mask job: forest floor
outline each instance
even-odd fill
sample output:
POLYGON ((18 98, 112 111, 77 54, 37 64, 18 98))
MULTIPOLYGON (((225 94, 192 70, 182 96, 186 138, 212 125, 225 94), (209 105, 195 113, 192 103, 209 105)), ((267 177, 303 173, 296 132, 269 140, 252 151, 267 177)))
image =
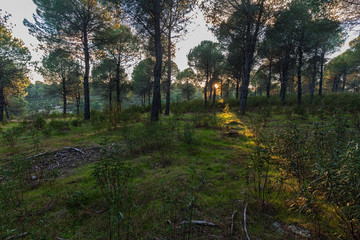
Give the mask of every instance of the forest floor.
MULTIPOLYGON (((163 239, 246 239, 247 234, 252 239, 312 239, 311 228, 307 217, 289 209, 292 202, 287 200, 289 195, 296 195, 292 180, 287 181, 285 188, 280 187, 274 179, 272 192, 268 192, 266 208, 262 206, 252 193, 257 187, 249 184, 249 167, 254 146, 254 139, 257 131, 264 128, 276 131, 286 119, 285 115, 274 115, 268 122, 259 124, 257 119, 262 117, 256 112, 240 117, 232 113, 217 113, 217 123, 212 125, 202 121, 200 116, 189 114, 169 118, 163 117, 160 126, 155 130, 141 122, 134 122, 109 130, 97 130, 85 125, 46 137, 42 136, 37 141, 31 134, 21 135, 13 146, 1 145, 0 152, 2 169, 14 168, 24 171, 22 177, 17 176, 9 177, 15 182, 16 187, 2 186, 2 193, 9 196, 2 204, 0 223, 2 239, 163 239), (97 163, 114 157, 124 163, 118 171, 126 171, 128 165, 134 170, 133 178, 111 178, 110 172, 106 172, 109 182, 101 183, 101 179, 96 178, 94 172, 104 166, 97 163), (127 191, 126 196, 121 194, 110 200, 105 196, 111 196, 115 189, 127 191), (131 150, 127 149, 123 155, 124 147, 133 143, 131 150), (110 206, 118 200, 120 204, 114 207, 110 206)), ((270 170, 269 177, 275 179, 281 173, 275 168, 270 170)), ((311 119, 303 120, 299 116, 296 120, 305 125, 311 123, 311 119)), ((20 123, 10 123, 3 129, 8 129, 20 123)), ((0 178, 0 185, 5 181, 0 178)))

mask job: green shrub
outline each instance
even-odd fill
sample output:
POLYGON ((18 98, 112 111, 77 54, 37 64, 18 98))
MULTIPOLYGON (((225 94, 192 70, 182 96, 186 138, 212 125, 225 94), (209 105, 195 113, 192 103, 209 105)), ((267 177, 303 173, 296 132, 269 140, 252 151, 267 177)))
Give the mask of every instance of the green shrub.
POLYGON ((98 111, 93 110, 91 111, 91 115, 90 122, 91 124, 94 129, 99 130, 105 128, 107 125, 107 117, 105 113, 98 111))
POLYGON ((69 122, 57 120, 51 120, 49 123, 49 128, 54 131, 58 134, 60 134, 70 130, 69 122))
POLYGON ((46 124, 46 123, 45 119, 41 116, 39 116, 41 115, 37 116, 33 122, 33 127, 38 130, 40 130, 44 129, 44 128, 46 124))
POLYGON ((5 130, 2 131, 2 137, 3 141, 8 147, 12 148, 16 145, 18 140, 22 134, 23 133, 23 129, 21 125, 19 126, 13 127, 9 129, 5 130))
POLYGON ((70 213, 74 214, 78 212, 82 207, 88 203, 89 199, 89 198, 85 193, 81 191, 76 191, 78 192, 75 192, 68 197, 66 201, 66 208, 70 213))
POLYGON ((71 126, 76 127, 80 127, 83 123, 83 121, 79 119, 73 119, 71 122, 71 126))

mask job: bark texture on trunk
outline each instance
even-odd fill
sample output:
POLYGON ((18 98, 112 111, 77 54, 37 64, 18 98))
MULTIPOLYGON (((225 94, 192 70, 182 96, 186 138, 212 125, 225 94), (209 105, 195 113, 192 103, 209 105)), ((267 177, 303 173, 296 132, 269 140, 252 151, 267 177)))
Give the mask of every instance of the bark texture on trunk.
POLYGON ((312 104, 314 95, 315 88, 316 82, 317 67, 318 61, 318 50, 316 49, 315 51, 313 67, 313 73, 311 85, 310 92, 310 104, 312 104))
POLYGON ((154 0, 154 20, 155 34, 154 38, 155 42, 155 49, 156 63, 154 67, 154 82, 153 97, 151 113, 151 122, 155 122, 159 121, 159 113, 161 106, 160 84, 162 67, 162 50, 161 39, 160 16, 160 12, 161 8, 160 4, 160 0, 154 0))
POLYGON ((116 109, 117 113, 120 113, 121 111, 121 96, 120 77, 120 62, 118 62, 116 68, 116 74, 115 78, 116 86, 116 109))
POLYGON ((325 57, 325 53, 323 50, 321 54, 320 65, 320 74, 319 89, 319 94, 320 98, 322 96, 323 86, 324 69, 325 57))
POLYGON ((270 96, 271 85, 272 73, 272 58, 270 58, 269 61, 269 72, 267 84, 266 88, 267 98, 271 97, 270 96))
MULTIPOLYGON (((245 115, 248 94, 249 88, 251 70, 253 64, 255 51, 259 33, 264 7, 264 0, 259 3, 259 11, 255 25, 255 29, 253 34, 251 30, 253 22, 252 16, 247 13, 247 19, 246 36, 246 40, 244 64, 244 69, 243 80, 240 91, 240 113, 245 115)), ((248 8, 253 8, 248 0, 247 5, 248 8)))
POLYGON ((302 75, 303 57, 303 46, 304 36, 304 32, 302 32, 301 35, 300 42, 299 40, 298 53, 298 61, 297 76, 298 94, 297 104, 300 105, 301 105, 302 101, 302 75))
POLYGON ((281 101, 282 105, 285 105, 286 98, 286 94, 288 78, 288 73, 290 61, 290 52, 289 49, 286 53, 286 54, 283 67, 282 70, 282 75, 283 79, 281 95, 281 101))
POLYGON ((85 64, 84 85, 84 120, 90 120, 90 95, 89 82, 90 62, 90 56, 88 39, 88 35, 86 31, 84 31, 83 38, 84 54, 85 60, 85 64))
POLYGON ((171 19, 172 21, 172 13, 173 1, 170 1, 170 15, 169 17, 170 21, 168 31, 168 47, 167 51, 168 57, 168 68, 166 90, 166 100, 165 115, 168 116, 169 116, 170 112, 170 105, 171 97, 170 99, 171 77, 172 66, 171 51, 171 43, 172 33, 171 35, 172 24, 171 19))
POLYGON ((7 101, 5 98, 4 105, 6 117, 7 119, 11 119, 10 118, 9 106, 7 101))
POLYGON ((0 89, 0 121, 1 123, 4 119, 4 111, 5 103, 4 94, 4 90, 1 86, 0 89))
POLYGON ((205 108, 207 107, 207 91, 209 79, 209 73, 207 70, 206 75, 206 80, 204 90, 204 94, 205 108))
POLYGON ((62 87, 63 103, 63 117, 66 118, 67 110, 67 95, 66 82, 66 78, 64 77, 62 77, 62 87))

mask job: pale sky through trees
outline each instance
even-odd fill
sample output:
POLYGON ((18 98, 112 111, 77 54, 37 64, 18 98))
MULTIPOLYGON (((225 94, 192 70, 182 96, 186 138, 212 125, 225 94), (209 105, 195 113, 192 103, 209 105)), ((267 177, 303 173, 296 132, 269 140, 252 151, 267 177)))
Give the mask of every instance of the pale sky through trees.
MULTIPOLYGON (((38 43, 37 39, 29 35, 28 30, 23 24, 23 19, 25 18, 32 22, 32 16, 35 12, 36 8, 32 0, 0 0, 0 9, 12 15, 9 21, 14 25, 12 30, 15 37, 22 39, 30 50, 33 56, 32 61, 40 61, 43 53, 35 50, 38 43)), ((198 45, 201 41, 206 40, 216 41, 216 39, 206 26, 203 16, 199 10, 197 15, 192 24, 188 27, 189 33, 176 44, 176 57, 174 60, 177 64, 180 70, 183 70, 188 67, 187 60, 187 55, 191 49, 198 45)), ((42 81, 42 77, 34 71, 32 71, 31 77, 32 83, 38 80, 42 81)), ((348 40, 340 51, 333 55, 332 57, 334 57, 348 48, 348 40)), ((359 33, 350 33, 350 38, 354 38, 359 33)))
MULTIPOLYGON (((32 61, 40 61, 43 53, 36 51, 36 47, 38 43, 37 39, 33 36, 29 35, 28 30, 23 24, 23 19, 25 18, 32 22, 33 22, 32 15, 35 13, 36 7, 32 0, 0 0, 0 9, 12 15, 9 21, 14 25, 12 30, 15 37, 22 39, 30 50, 33 56, 32 61)), ((216 41, 215 37, 212 34, 207 28, 200 10, 198 16, 193 21, 194 23, 189 26, 189 33, 182 39, 177 43, 176 48, 177 48, 176 57, 174 60, 177 64, 180 70, 183 70, 188 67, 187 62, 187 55, 190 49, 194 47, 204 40, 209 40, 216 41)), ((31 75, 32 83, 38 80, 42 80, 42 76, 37 73, 33 71, 31 75)))

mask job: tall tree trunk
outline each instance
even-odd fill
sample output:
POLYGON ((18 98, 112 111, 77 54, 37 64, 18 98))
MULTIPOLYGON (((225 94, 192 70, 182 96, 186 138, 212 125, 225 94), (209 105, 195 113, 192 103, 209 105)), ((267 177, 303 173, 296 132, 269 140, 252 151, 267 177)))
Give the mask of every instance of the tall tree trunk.
POLYGON ((222 100, 223 97, 223 80, 221 80, 220 83, 220 96, 222 100))
POLYGON ((271 97, 270 96, 271 86, 272 70, 272 57, 270 57, 269 62, 269 72, 267 84, 266 88, 267 98, 271 97))
POLYGON ((155 49, 156 63, 154 67, 154 82, 153 99, 151 113, 151 121, 156 123, 159 119, 159 114, 161 102, 160 87, 160 82, 162 70, 162 51, 161 38, 160 17, 161 12, 160 0, 154 0, 154 9, 155 7, 154 16, 154 22, 155 34, 154 38, 155 42, 155 49))
POLYGON ((115 81, 116 85, 116 109, 117 113, 120 113, 121 111, 121 95, 120 78, 121 78, 120 75, 121 68, 120 70, 121 63, 119 62, 121 61, 117 62, 116 69, 115 81))
MULTIPOLYGON (((252 20, 251 16, 247 16, 246 39, 245 53, 244 66, 244 75, 243 80, 240 91, 240 113, 245 115, 248 93, 249 89, 250 75, 254 59, 254 55, 258 38, 264 7, 264 0, 261 0, 259 7, 259 11, 255 25, 255 30, 253 34, 251 30, 252 20)), ((246 7, 251 8, 249 0, 246 7)))
POLYGON ((210 103, 212 99, 213 89, 213 81, 212 78, 209 82, 209 101, 210 103))
POLYGON ((323 81, 324 71, 325 55, 325 51, 323 50, 321 54, 321 57, 320 62, 321 60, 320 67, 320 74, 319 89, 319 94, 320 98, 322 96, 323 86, 323 81))
POLYGON ((88 34, 86 29, 83 33, 83 44, 84 48, 85 64, 84 85, 84 120, 90 120, 90 95, 89 82, 90 62, 90 55, 88 43, 88 34))
POLYGON ((8 119, 10 119, 10 115, 8 103, 6 99, 4 99, 4 105, 6 117, 8 119))
POLYGON ((314 95, 316 80, 317 69, 318 57, 318 49, 315 50, 315 51, 313 67, 313 73, 311 85, 310 92, 310 104, 312 104, 314 95))
POLYGON ((67 110, 67 94, 66 90, 67 92, 66 85, 66 79, 63 75, 62 80, 62 87, 63 103, 63 117, 66 118, 67 110))
POLYGON ((300 105, 301 105, 302 99, 302 75, 303 57, 303 46, 304 36, 304 32, 302 32, 298 48, 298 61, 297 76, 298 94, 297 104, 300 105))
POLYGON ((4 90, 1 86, 0 89, 0 121, 1 123, 4 119, 4 111, 5 103, 4 94, 4 90))
POLYGON ((112 86, 111 88, 112 83, 110 81, 109 87, 108 91, 109 89, 109 100, 108 98, 109 102, 109 107, 111 113, 113 109, 112 108, 112 86))
POLYGON ((150 107, 151 103, 151 89, 149 89, 148 94, 148 104, 150 107))
POLYGON ((170 1, 170 14, 169 19, 170 21, 168 31, 168 50, 167 48, 168 56, 168 67, 166 91, 166 101, 165 116, 169 116, 170 110, 170 103, 171 99, 170 97, 171 79, 172 64, 171 53, 171 47, 172 29, 172 13, 173 1, 170 1))
POLYGON ((206 74, 206 80, 204 90, 204 94, 205 108, 207 107, 207 91, 209 79, 209 72, 207 69, 206 74))
POLYGON ((214 86, 213 97, 213 101, 212 105, 214 106, 215 105, 216 97, 216 89, 214 86))
POLYGON ((80 98, 80 94, 79 90, 77 90, 76 99, 77 114, 78 116, 80 113, 80 103, 81 99, 80 98))
POLYGON ((240 82, 240 78, 242 77, 238 76, 236 79, 236 100, 240 99, 239 98, 239 94, 240 82))
POLYGON ((187 101, 190 101, 190 90, 189 81, 186 82, 187 90, 187 101))
POLYGON ((347 71, 346 68, 343 74, 343 81, 342 92, 346 91, 345 90, 346 83, 347 79, 347 71))
POLYGON ((285 105, 286 98, 286 94, 288 78, 288 72, 290 61, 290 52, 291 51, 287 50, 284 62, 283 69, 282 68, 283 72, 282 75, 283 79, 283 83, 281 95, 281 101, 282 105, 285 105))

